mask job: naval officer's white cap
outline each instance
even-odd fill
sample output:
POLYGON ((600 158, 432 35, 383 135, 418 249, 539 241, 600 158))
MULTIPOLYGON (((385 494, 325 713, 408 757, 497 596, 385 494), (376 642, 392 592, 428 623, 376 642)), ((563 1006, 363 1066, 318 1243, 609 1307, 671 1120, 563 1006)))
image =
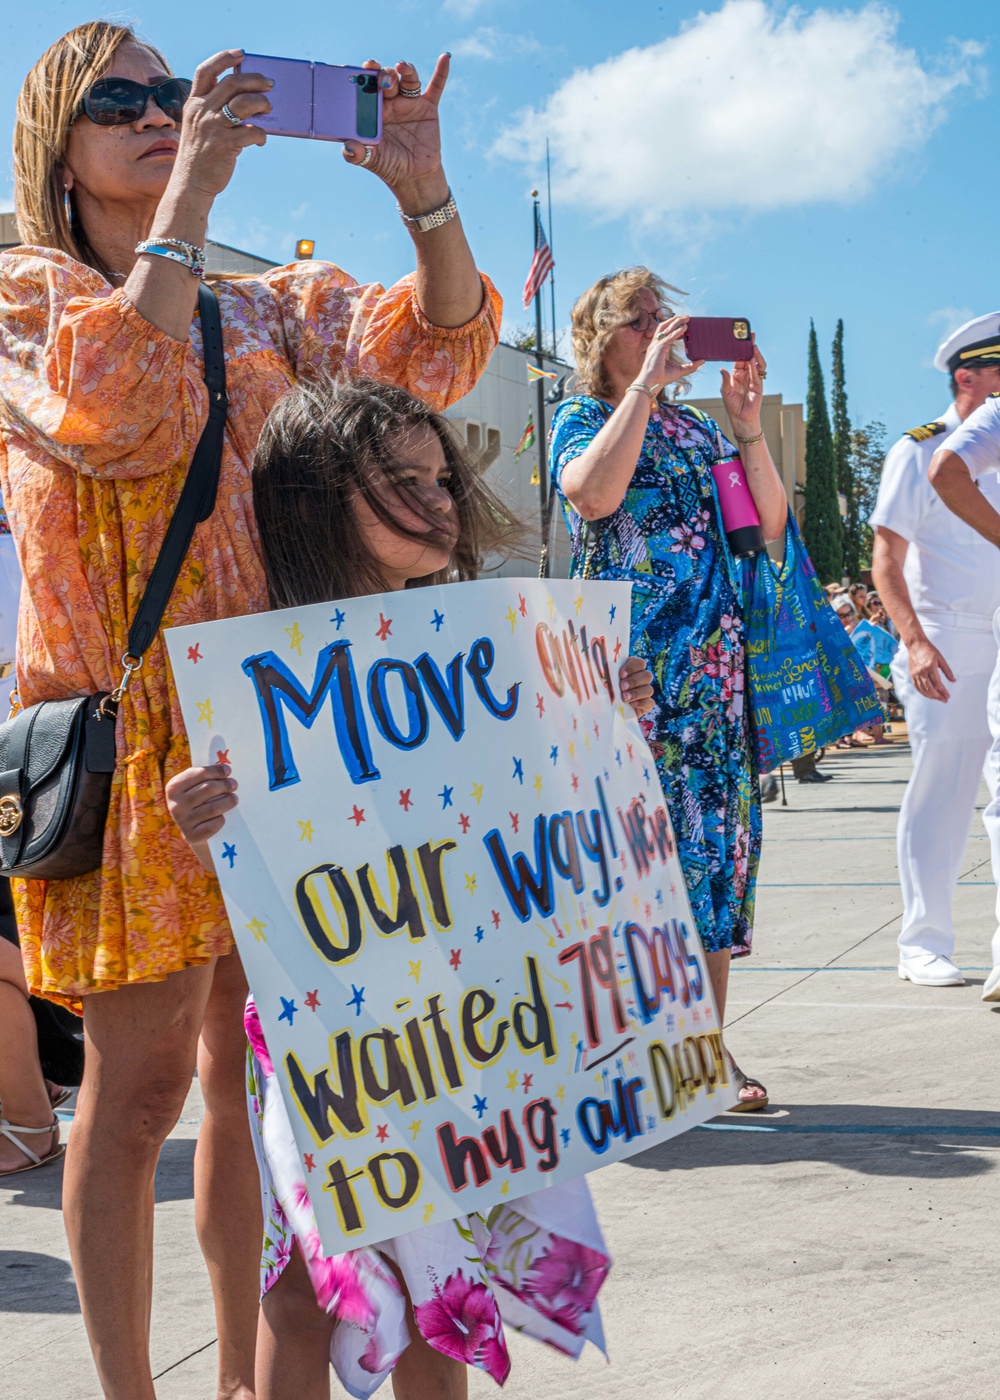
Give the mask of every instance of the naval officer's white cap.
POLYGON ((967 367, 971 368, 983 364, 1000 364, 1000 312, 993 312, 967 322, 946 339, 938 349, 934 359, 934 366, 944 373, 953 374, 957 368, 967 367))

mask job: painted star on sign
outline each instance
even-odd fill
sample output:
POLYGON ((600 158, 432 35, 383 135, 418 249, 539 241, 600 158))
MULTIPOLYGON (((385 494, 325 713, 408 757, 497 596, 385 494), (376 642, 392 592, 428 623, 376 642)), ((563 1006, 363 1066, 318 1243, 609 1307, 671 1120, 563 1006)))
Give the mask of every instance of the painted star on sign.
POLYGON ((554 765, 557 763, 558 757, 558 745, 553 745, 550 749, 550 758, 554 765))
POLYGON ((408 1125, 408 1128, 412 1135, 414 1141, 415 1141, 422 1127, 422 1120, 415 1120, 408 1125))
POLYGON ((510 1185, 509 1180, 505 1179, 502 1183, 500 1187, 500 1194, 505 1197, 508 1194, 510 1185))
POLYGON ((453 949, 449 959, 450 966, 455 970, 459 968, 461 961, 461 950, 453 949))
POLYGON ((545 697, 540 693, 536 691, 536 707, 538 711, 539 717, 543 717, 544 713, 545 697))
POLYGON ((466 873, 464 879, 466 891, 471 894, 475 892, 478 881, 476 873, 466 873))
POLYGON ((444 614, 435 609, 432 617, 431 622, 437 632, 439 632, 444 620, 444 614))
POLYGON ((496 910, 491 910, 491 918, 495 929, 499 928, 501 919, 500 912, 496 910))
POLYGON ((509 812, 509 816, 514 834, 518 834, 519 828, 519 814, 514 812, 509 812))
POLYGON ((476 1095, 474 1098, 473 1110, 477 1113, 480 1121, 487 1109, 487 1101, 486 1097, 476 1095))
POLYGON ((380 624, 375 635, 381 640, 385 641, 391 635, 392 619, 386 619, 381 611, 379 612, 380 624))
POLYGON ((574 605, 575 611, 578 617, 583 605, 583 598, 581 593, 574 600, 574 605))
POLYGON ((424 1208, 422 1220, 426 1224, 430 1222, 434 1213, 434 1202, 428 1202, 424 1208))
POLYGON ((376 1129, 376 1137, 379 1142, 386 1142, 389 1132, 388 1124, 379 1124, 376 1129))
POLYGON ((468 834, 471 818, 467 815, 463 813, 459 815, 459 823, 463 834, 468 834))
POLYGON ((527 618, 527 607, 525 597, 519 593, 518 596, 519 602, 518 611, 522 617, 527 618))
POLYGON ((571 776, 571 784, 574 792, 578 791, 579 785, 579 778, 574 772, 571 776))
POLYGON ((524 779, 523 768, 523 761, 517 757, 513 757, 514 768, 512 778, 517 779, 522 786, 524 779))
POLYGON ((532 785, 536 795, 540 795, 543 787, 543 779, 541 775, 537 774, 534 777, 532 785))
POLYGON ((204 702, 195 702, 198 710, 198 722, 204 722, 211 727, 213 723, 213 708, 209 697, 204 702))
POLYGON ((315 1162, 313 1154, 306 1153, 303 1158, 307 1171, 310 1172, 315 1169, 315 1162))
POLYGON ((413 977, 416 983, 419 983, 421 972, 421 960, 417 960, 408 962, 408 971, 407 976, 413 977))
POLYGON ((312 845, 314 834, 314 827, 310 820, 303 821, 298 819, 297 823, 300 828, 300 842, 305 841, 312 845))
POLYGON ((525 1073, 523 1079, 523 1086, 525 1095, 527 1095, 531 1088, 533 1080, 533 1074, 525 1073))
POLYGON ((560 1130, 560 1133, 564 1146, 568 1144, 571 1134, 569 1129, 564 1128, 560 1130))
POLYGON ((304 999, 304 1003, 309 1009, 315 1013, 316 1009, 321 1005, 318 995, 318 988, 312 990, 307 993, 304 999))
POLYGON ((361 1012, 361 1007, 365 1000, 364 991, 364 987, 359 988, 351 983, 352 996, 346 1004, 348 1006, 354 1006, 356 1016, 360 1016, 361 1012))
POLYGON ((301 650, 302 644, 305 638, 296 620, 291 627, 287 627, 283 629, 289 637, 289 647, 301 657, 301 650))
POLYGON ((617 609, 616 605, 611 605, 609 612, 609 624, 613 624, 615 617, 617 609))
POLYGON ((452 800, 453 788, 445 784, 441 792, 437 794, 442 800, 442 810, 453 805, 452 800))
POLYGON ((202 659, 202 655, 200 651, 200 644, 196 644, 187 648, 187 657, 192 663, 196 664, 202 659))
POLYGON ((517 1090, 518 1085, 519 1075, 517 1070, 507 1071, 506 1089, 512 1092, 517 1090))
POLYGON ((481 802, 484 790, 484 785, 481 783, 474 783, 472 787, 470 795, 475 799, 477 805, 481 802))
POLYGON ((287 1020, 289 1026, 293 1026, 294 1017, 298 1009, 295 1004, 294 999, 288 999, 281 996, 282 1011, 278 1017, 278 1021, 287 1020))
POLYGON ((230 761, 228 748, 224 749, 217 749, 216 754, 216 761, 221 764, 229 764, 230 761))
POLYGON ((335 609, 334 617, 330 619, 335 625, 338 632, 341 628, 346 618, 346 613, 339 609, 335 609))
POLYGON ((263 930, 268 926, 256 917, 244 926, 251 932, 257 941, 267 941, 263 930))
POLYGON ((399 798, 398 805, 402 806, 407 813, 413 804, 411 796, 411 788, 399 791, 399 798))
POLYGON ((360 808, 354 803, 352 812, 347 819, 353 821, 358 828, 365 820, 364 809, 360 808))
POLYGON ((475 934, 475 938, 477 942, 482 942, 484 937, 484 932, 481 926, 477 926, 475 934))
POLYGON ((237 855, 236 845, 223 842, 222 858, 229 861, 230 869, 232 869, 237 855))
POLYGON ((617 662, 622 648, 620 639, 616 639, 613 655, 613 660, 617 662))
POLYGON ((517 615, 512 607, 508 606, 504 617, 509 621, 512 635, 514 632, 517 620, 517 615))

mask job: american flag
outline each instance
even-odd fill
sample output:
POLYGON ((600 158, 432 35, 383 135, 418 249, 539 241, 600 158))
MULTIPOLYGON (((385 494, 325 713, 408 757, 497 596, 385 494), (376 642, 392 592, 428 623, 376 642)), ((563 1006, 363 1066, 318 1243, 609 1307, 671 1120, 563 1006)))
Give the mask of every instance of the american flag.
POLYGON ((523 292, 523 304, 526 309, 538 293, 554 267, 554 261, 536 206, 535 213, 535 251, 523 292))

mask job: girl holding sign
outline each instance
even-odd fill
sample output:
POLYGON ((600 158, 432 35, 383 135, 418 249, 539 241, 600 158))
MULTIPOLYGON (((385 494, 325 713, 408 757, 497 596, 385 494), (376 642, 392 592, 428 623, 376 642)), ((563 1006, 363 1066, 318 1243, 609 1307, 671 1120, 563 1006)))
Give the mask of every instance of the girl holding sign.
MULTIPOLYGON (((604 1347, 597 1297, 611 1262, 583 1179, 536 1192, 490 1211, 424 1227, 378 1246, 324 1257, 304 1174, 252 997, 245 1019, 251 1047, 249 1090, 265 1205, 262 1318, 258 1344, 257 1400, 327 1400, 330 1361, 351 1396, 368 1397, 391 1372, 397 1400, 465 1400, 468 1365, 478 1365, 502 1385, 510 1368, 502 1321, 575 1357, 588 1339, 604 1347)), ((475 577, 486 554, 514 538, 516 524, 478 476, 441 417, 401 389, 358 380, 349 386, 296 389, 271 412, 252 467, 254 501, 272 606, 287 607, 475 577)), ((228 764, 190 769, 167 784, 167 800, 174 819, 205 865, 213 867, 208 844, 238 800, 228 764)), ((621 669, 621 692, 639 715, 651 707, 652 678, 641 659, 628 658, 621 669)))

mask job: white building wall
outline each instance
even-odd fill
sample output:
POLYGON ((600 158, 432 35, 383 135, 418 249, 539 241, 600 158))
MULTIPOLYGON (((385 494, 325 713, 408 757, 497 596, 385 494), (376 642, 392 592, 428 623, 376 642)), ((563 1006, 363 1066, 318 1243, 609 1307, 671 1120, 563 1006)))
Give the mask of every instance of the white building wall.
MULTIPOLYGON (((498 569, 500 576, 536 576, 540 538, 539 485, 532 483, 532 475, 546 472, 546 434, 556 405, 546 405, 545 429, 539 433, 536 421, 536 444, 515 461, 513 453, 524 431, 529 414, 537 418, 537 384, 528 381, 527 364, 537 362, 537 355, 501 342, 475 389, 446 412, 474 451, 482 453, 491 486, 527 526, 524 557, 510 559, 498 569)), ((555 510, 550 531, 550 574, 554 577, 567 577, 570 557, 568 536, 559 511, 555 510)), ((571 366, 547 356, 543 358, 544 367, 562 377, 571 373, 571 366)), ((546 381, 547 393, 554 381, 546 381)))

